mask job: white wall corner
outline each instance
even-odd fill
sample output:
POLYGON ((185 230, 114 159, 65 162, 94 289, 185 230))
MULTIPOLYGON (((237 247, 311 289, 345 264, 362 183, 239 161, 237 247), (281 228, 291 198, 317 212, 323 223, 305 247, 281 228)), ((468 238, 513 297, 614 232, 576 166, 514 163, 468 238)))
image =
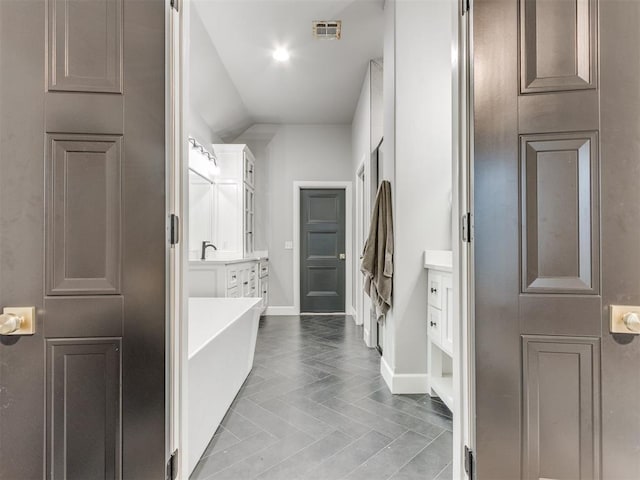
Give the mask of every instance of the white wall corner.
POLYGON ((428 385, 428 374, 399 374, 394 372, 388 364, 383 356, 381 360, 381 374, 391 393, 394 394, 424 394, 429 392, 428 385))
POLYGON ((363 330, 363 338, 365 343, 367 347, 372 348, 376 347, 375 346, 371 341, 371 337, 370 330, 369 330, 365 328, 363 330))

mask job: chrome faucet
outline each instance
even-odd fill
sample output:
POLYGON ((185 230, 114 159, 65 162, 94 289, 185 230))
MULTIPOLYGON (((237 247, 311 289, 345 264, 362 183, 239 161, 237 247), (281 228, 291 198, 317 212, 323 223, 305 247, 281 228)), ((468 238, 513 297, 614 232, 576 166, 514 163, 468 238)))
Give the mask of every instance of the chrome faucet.
POLYGON ((202 247, 201 260, 205 260, 206 258, 206 249, 210 247, 211 247, 215 250, 217 250, 217 247, 212 243, 207 241, 203 241, 202 243, 202 247))

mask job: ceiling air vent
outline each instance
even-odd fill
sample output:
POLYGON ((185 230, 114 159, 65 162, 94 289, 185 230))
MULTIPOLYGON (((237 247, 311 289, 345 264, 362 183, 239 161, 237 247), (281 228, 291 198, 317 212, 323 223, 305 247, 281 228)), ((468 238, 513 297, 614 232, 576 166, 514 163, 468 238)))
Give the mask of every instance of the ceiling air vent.
POLYGON ((341 29, 342 21, 313 21, 313 32, 315 37, 321 39, 341 39, 341 29))

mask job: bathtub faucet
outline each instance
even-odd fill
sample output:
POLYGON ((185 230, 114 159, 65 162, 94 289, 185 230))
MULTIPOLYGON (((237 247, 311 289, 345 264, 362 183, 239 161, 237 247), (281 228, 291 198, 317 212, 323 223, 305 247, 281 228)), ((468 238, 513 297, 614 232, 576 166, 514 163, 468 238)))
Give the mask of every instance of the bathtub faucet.
POLYGON ((215 250, 217 250, 217 247, 212 243, 207 241, 203 241, 202 244, 202 249, 201 260, 205 260, 206 258, 206 249, 210 247, 211 247, 215 250))

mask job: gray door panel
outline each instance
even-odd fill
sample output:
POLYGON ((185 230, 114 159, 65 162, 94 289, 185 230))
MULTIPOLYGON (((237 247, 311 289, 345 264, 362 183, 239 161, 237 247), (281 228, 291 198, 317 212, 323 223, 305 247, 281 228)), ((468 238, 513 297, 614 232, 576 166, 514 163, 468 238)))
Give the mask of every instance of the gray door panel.
POLYGON ((165 92, 165 3, 152 0, 5 0, 0 3, 0 163, 0 307, 35 306, 37 310, 36 335, 0 338, 0 479, 164 478, 165 462, 165 92))
POLYGON ((305 313, 320 312, 345 312, 345 260, 340 258, 340 254, 345 254, 345 190, 320 190, 304 189, 301 193, 301 276, 301 311, 305 313))
POLYGON ((46 340, 48 382, 47 387, 47 416, 50 423, 47 440, 47 460, 51 477, 81 480, 99 478, 121 478, 121 452, 120 443, 121 417, 120 413, 121 405, 120 360, 121 338, 91 338, 46 340))
POLYGON ((637 165, 640 158, 640 89, 636 88, 640 70, 637 46, 640 41, 640 3, 634 1, 596 0, 478 0, 473 4, 474 96, 474 259, 475 267, 476 422, 477 473, 479 479, 621 479, 640 478, 640 420, 632 406, 640 394, 640 338, 609 334, 609 304, 640 305, 640 270, 637 240, 640 236, 637 165))

